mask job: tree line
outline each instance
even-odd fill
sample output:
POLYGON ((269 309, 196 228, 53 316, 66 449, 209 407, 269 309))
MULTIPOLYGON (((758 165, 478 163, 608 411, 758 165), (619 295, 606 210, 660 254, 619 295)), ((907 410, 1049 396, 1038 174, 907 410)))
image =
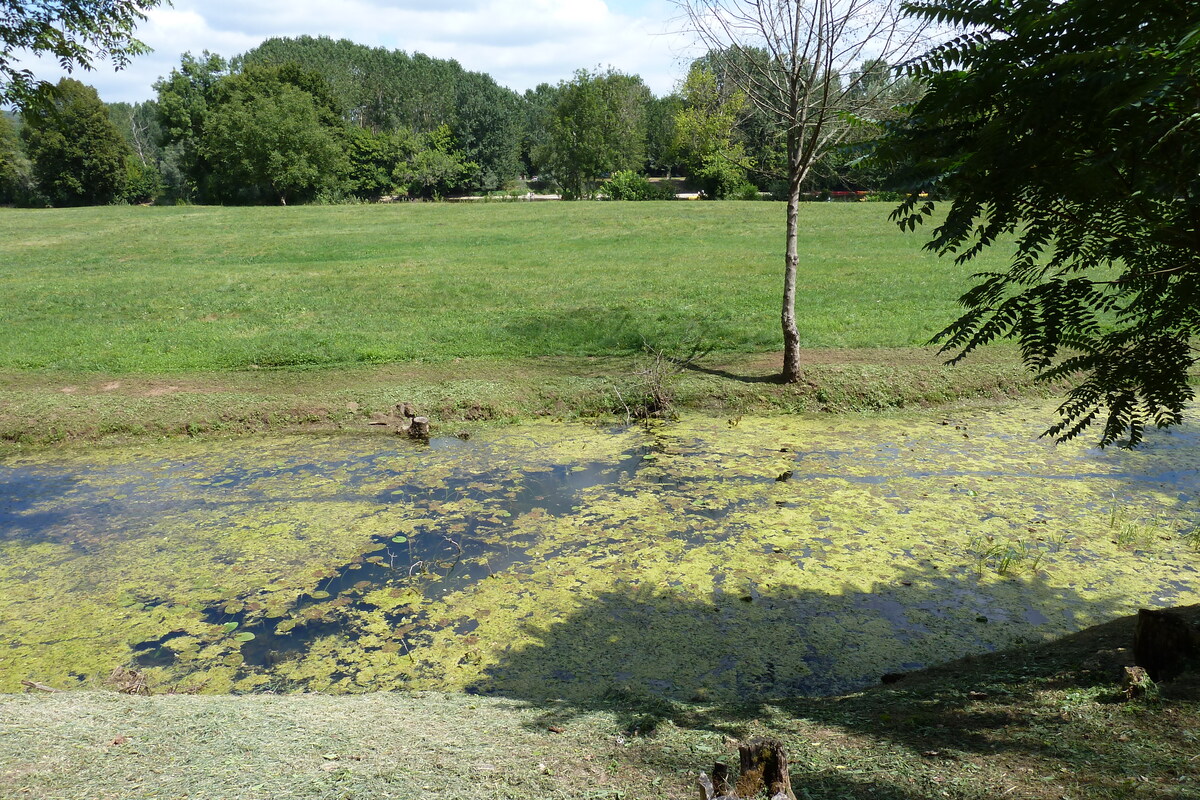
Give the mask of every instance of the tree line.
MULTIPOLYGON (((674 194, 647 177, 685 177, 692 188, 711 198, 753 197, 786 191, 786 127, 743 96, 732 77, 745 53, 714 51, 693 63, 679 90, 658 98, 639 77, 614 70, 582 70, 555 85, 545 83, 520 94, 497 84, 489 75, 464 69, 457 62, 329 38, 274 38, 231 60, 210 53, 182 55, 179 65, 155 83, 156 98, 140 103, 104 103, 93 88, 65 78, 50 93, 22 98, 19 114, 0 117, 0 204, 63 206, 152 201, 240 204, 365 201, 388 197, 429 198, 494 192, 529 186, 579 199, 603 194, 620 199, 666 199, 674 194)), ((805 185, 811 191, 879 188, 887 177, 858 164, 851 147, 826 154, 805 185)), ((920 94, 912 81, 895 82, 887 64, 875 60, 847 79, 856 85, 872 80, 889 81, 877 104, 880 115, 920 94)))

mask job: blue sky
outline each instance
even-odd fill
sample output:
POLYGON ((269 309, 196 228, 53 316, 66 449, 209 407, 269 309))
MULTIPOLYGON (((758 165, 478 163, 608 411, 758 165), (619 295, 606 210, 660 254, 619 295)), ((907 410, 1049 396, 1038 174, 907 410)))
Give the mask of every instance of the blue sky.
MULTIPOLYGON (((489 73, 500 83, 521 92, 542 82, 556 83, 580 68, 610 67, 640 75, 657 94, 669 93, 686 71, 686 62, 695 52, 688 37, 681 33, 677 10, 669 0, 174 0, 173 4, 154 9, 136 34, 156 52, 139 58, 127 69, 117 73, 106 67, 74 76, 97 87, 104 100, 133 102, 153 97, 153 81, 169 72, 183 52, 213 51, 229 58, 272 36, 321 35, 457 60, 466 68, 489 73)), ((53 61, 25 61, 39 77, 54 80, 63 73, 53 61)))

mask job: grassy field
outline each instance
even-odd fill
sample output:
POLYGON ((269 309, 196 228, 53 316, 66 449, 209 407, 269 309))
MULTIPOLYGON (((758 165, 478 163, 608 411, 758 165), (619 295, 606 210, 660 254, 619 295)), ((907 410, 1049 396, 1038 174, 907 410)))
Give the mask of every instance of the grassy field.
MULTIPOLYGON (((671 348, 697 343, 721 353, 755 353, 779 348, 778 306, 781 289, 783 206, 776 203, 513 203, 274 208, 107 208, 0 212, 0 369, 144 374, 492 358, 620 355, 638 352, 644 343, 671 348)), ((887 204, 806 204, 798 308, 803 346, 814 348, 917 347, 952 319, 969 271, 921 251, 919 236, 903 234, 887 220, 887 204)))
POLYGON ((159 696, 147 698, 92 692, 0 696, 0 796, 44 800, 241 800, 374 798, 683 800, 696 797, 695 774, 718 760, 737 765, 736 741, 760 734, 779 738, 789 750, 794 791, 804 800, 896 800, 1021 798, 1025 800, 1186 800, 1200 796, 1200 689, 1195 680, 1164 685, 1160 695, 1126 702, 1116 681, 1133 636, 1133 619, 1126 618, 1044 645, 957 661, 849 697, 788 700, 777 705, 715 706, 672 703, 618 693, 590 707, 431 693, 352 696, 159 696))
POLYGON ((677 404, 731 412, 877 409, 1028 392, 1031 384, 1011 349, 992 350, 966 368, 948 369, 924 342, 952 318, 970 271, 921 251, 919 235, 904 234, 887 221, 887 204, 810 204, 805 207, 799 306, 805 382, 784 388, 769 381, 778 368, 783 207, 775 203, 498 203, 276 208, 128 207, 33 211, 0 209, 0 439, 0 449, 114 435, 234 432, 292 426, 355 424, 399 401, 413 401, 442 421, 624 413, 627 398, 646 388, 646 345, 673 356, 711 350, 695 369, 669 376, 677 404))

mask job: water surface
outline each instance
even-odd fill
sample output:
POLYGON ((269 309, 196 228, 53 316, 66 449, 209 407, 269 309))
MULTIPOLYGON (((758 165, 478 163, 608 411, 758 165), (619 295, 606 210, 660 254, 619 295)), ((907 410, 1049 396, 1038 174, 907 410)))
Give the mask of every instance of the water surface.
POLYGON ((1195 580, 1200 559, 1192 546, 1200 459, 1195 432, 1157 434, 1137 453, 1038 441, 1049 410, 1021 408, 922 416, 719 419, 693 417, 661 426, 618 429, 547 423, 492 430, 470 442, 437 439, 428 448, 381 436, 307 436, 171 443, 12 458, 0 463, 0 690, 15 691, 23 678, 64 686, 96 684, 116 666, 140 667, 155 686, 211 691, 453 689, 529 698, 587 699, 621 687, 684 699, 752 699, 850 690, 892 672, 1076 630, 1138 608, 1200 602, 1195 580))

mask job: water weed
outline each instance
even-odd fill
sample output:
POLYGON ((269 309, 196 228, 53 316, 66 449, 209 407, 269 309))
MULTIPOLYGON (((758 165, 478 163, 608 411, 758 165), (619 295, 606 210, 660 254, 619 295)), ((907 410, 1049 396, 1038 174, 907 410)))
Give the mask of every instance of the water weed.
POLYGON ((1154 509, 1143 487, 1123 485, 1127 475, 1168 459, 1181 477, 1154 494, 1161 499, 1192 491, 1188 468, 1199 452, 1187 432, 1165 435, 1152 452, 1090 452, 1081 445, 1054 447, 1038 441, 1036 417, 970 412, 955 417, 971 434, 940 424, 945 415, 795 418, 696 416, 619 428, 543 423, 481 430, 467 442, 445 436, 424 446, 391 437, 336 436, 172 443, 19 456, 0 463, 3 481, 21 498, 0 508, 0 674, 84 686, 122 665, 136 668, 155 687, 205 683, 206 691, 254 692, 261 686, 292 685, 325 692, 453 688, 515 696, 583 697, 620 685, 669 698, 749 699, 849 690, 906 667, 1067 631, 1140 605, 1167 606, 1196 596, 1188 578, 1192 552, 1182 540, 1160 543, 1152 556, 1116 546, 1100 506, 1113 493, 1131 509, 1154 509))

